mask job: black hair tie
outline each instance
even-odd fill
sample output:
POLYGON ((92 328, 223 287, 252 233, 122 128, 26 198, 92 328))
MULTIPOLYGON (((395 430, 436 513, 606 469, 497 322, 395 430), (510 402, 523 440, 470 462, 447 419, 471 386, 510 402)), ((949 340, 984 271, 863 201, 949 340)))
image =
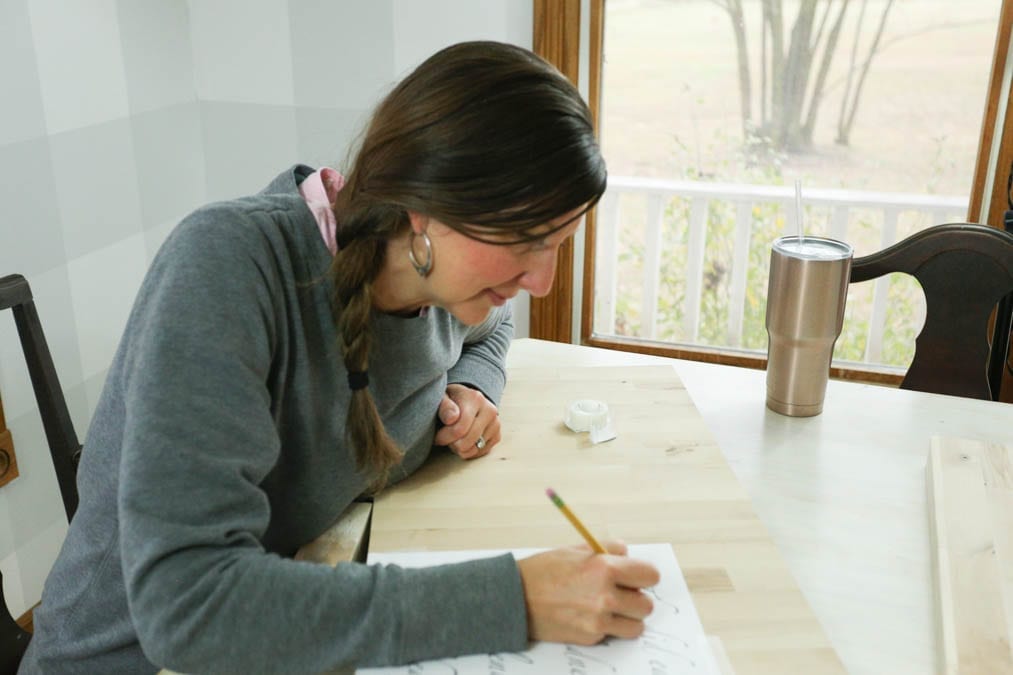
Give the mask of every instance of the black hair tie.
POLYGON ((356 391, 367 387, 369 383, 368 371, 349 371, 347 376, 349 386, 352 391, 356 391))

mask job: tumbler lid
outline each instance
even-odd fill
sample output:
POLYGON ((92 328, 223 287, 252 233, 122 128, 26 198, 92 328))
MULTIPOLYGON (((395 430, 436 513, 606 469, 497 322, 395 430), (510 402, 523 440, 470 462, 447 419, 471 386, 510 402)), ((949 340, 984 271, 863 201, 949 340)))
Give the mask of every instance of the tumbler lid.
POLYGON ((774 249, 784 255, 807 260, 838 260, 851 258, 853 254, 853 248, 847 243, 832 239, 813 236, 806 236, 802 239, 794 235, 778 238, 773 245, 774 249))

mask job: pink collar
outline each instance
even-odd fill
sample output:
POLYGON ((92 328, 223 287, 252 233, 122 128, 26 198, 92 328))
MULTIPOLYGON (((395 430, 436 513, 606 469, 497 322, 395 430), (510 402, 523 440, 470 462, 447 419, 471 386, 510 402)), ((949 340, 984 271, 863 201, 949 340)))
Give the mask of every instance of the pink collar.
MULTIPOLYGON (((334 169, 329 167, 323 167, 304 179, 299 186, 299 191, 316 220, 325 244, 332 255, 336 255, 338 249, 336 239, 336 217, 334 211, 334 204, 338 193, 343 187, 345 183, 344 177, 334 169)), ((429 306, 422 306, 417 316, 424 317, 428 314, 429 306)))
POLYGON ((334 204, 338 193, 343 187, 345 183, 344 177, 335 169, 328 167, 323 167, 304 179, 299 186, 299 191, 316 220, 325 244, 333 256, 337 253, 336 230, 336 220, 334 212, 334 204))

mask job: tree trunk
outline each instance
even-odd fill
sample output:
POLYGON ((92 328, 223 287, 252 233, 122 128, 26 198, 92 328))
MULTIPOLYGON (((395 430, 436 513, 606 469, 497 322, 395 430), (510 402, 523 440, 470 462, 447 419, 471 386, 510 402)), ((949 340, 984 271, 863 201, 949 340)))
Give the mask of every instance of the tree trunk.
POLYGON ((866 9, 869 0, 862 0, 856 25, 854 38, 850 55, 844 91, 842 95, 837 127, 837 135, 835 139, 835 143, 843 145, 847 145, 844 135, 843 122, 846 116, 848 101, 851 95, 853 76, 857 67, 857 52, 866 9))
POLYGON ((779 93, 783 90, 784 62, 783 18, 781 0, 763 0, 763 11, 764 23, 763 30, 769 31, 770 37, 770 52, 771 56, 769 65, 770 109, 769 117, 765 117, 761 120, 760 129, 769 136, 772 120, 777 119, 781 116, 783 108, 779 93))
MULTIPOLYGON (((809 148, 812 144, 815 124, 823 97, 826 80, 836 49, 848 5, 849 0, 842 0, 835 22, 828 35, 815 81, 804 123, 802 124, 801 135, 803 143, 809 148)), ((830 10, 828 2, 828 14, 830 10)))
POLYGON ((740 110, 742 125, 742 130, 745 138, 748 134, 752 116, 751 109, 752 94, 748 52, 743 11, 741 0, 729 0, 726 8, 730 16, 737 49, 737 62, 740 96, 740 110))
POLYGON ((850 134, 858 107, 863 85, 871 65, 872 60, 876 53, 884 31, 888 15, 894 0, 888 0, 881 15, 878 28, 872 44, 868 51, 867 56, 863 64, 862 71, 859 77, 849 111, 845 120, 839 121, 837 142, 843 145, 848 145, 850 138, 850 134))
POLYGON ((810 45, 810 51, 815 54, 824 32, 828 18, 830 14, 834 0, 826 0, 825 8, 819 22, 819 26, 810 45))
POLYGON ((810 43, 816 12, 816 0, 801 0, 798 12, 792 31, 791 40, 785 66, 782 94, 783 104, 781 118, 774 120, 772 137, 778 144, 790 150, 800 149, 800 120, 808 85, 812 59, 810 43))
POLYGON ((760 121, 766 120, 768 112, 767 105, 769 100, 767 74, 768 74, 769 51, 767 37, 767 32, 765 28, 765 14, 764 20, 761 24, 760 39, 761 43, 760 60, 759 64, 760 78, 759 105, 760 103, 760 121))

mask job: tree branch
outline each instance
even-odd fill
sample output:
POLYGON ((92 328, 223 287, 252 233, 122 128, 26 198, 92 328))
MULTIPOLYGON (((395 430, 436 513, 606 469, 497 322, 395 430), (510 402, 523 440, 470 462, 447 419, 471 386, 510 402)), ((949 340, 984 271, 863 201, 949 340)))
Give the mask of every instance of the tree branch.
POLYGON ((763 127, 768 127, 770 120, 776 119, 780 116, 782 108, 782 95, 785 63, 783 31, 783 17, 781 0, 763 0, 764 30, 769 30, 770 38, 770 70, 769 87, 771 103, 770 117, 763 120, 763 127))
MULTIPOLYGON (((815 53, 823 34, 825 27, 833 2, 833 0, 826 0, 825 9, 819 22, 818 28, 810 44, 810 52, 815 53)), ((847 0, 844 1, 846 5, 847 0)))
POLYGON ((887 4, 884 8, 876 35, 869 50, 856 86, 855 93, 844 129, 843 140, 844 144, 847 144, 849 135, 854 122, 863 85, 867 75, 873 58, 877 52, 878 48, 885 26, 888 14, 893 4, 894 0, 887 0, 887 4))
POLYGON ((838 130, 835 142, 842 144, 847 144, 846 135, 844 131, 844 121, 846 116, 847 106, 847 102, 850 96, 853 74, 856 66, 858 46, 864 20, 864 16, 868 0, 862 0, 855 32, 852 48, 849 59, 849 64, 845 86, 841 101, 841 105, 838 117, 838 130))
POLYGON ((814 127, 820 104, 823 99, 826 80, 835 53, 847 10, 849 0, 842 0, 837 16, 829 34, 822 55, 821 61, 814 84, 809 106, 802 129, 802 134, 807 142, 811 142, 814 127))

